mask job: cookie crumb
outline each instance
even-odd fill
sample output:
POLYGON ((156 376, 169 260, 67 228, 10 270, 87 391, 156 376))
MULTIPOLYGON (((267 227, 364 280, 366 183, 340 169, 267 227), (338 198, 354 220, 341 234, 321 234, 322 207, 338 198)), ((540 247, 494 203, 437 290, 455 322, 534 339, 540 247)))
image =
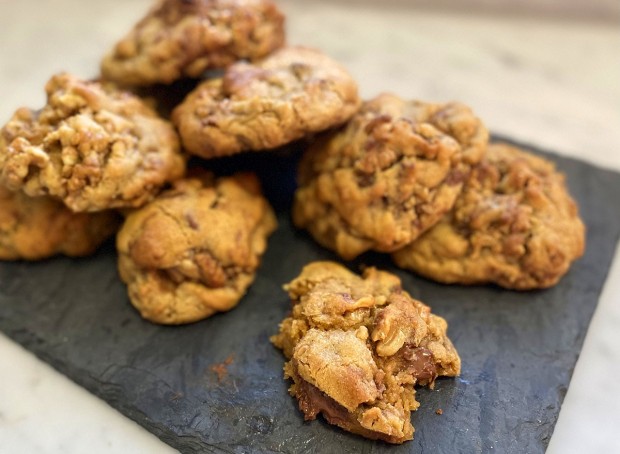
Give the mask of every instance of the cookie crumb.
POLYGON ((220 363, 213 364, 209 369, 216 374, 218 382, 221 383, 225 378, 228 374, 228 370, 227 367, 233 362, 234 358, 231 353, 224 361, 220 363))
POLYGON ((443 410, 440 408, 441 409, 438 409, 434 412, 438 415, 442 415, 443 414, 443 410))
POLYGON ((179 392, 176 392, 168 399, 172 402, 176 401, 182 398, 183 397, 183 393, 179 392))

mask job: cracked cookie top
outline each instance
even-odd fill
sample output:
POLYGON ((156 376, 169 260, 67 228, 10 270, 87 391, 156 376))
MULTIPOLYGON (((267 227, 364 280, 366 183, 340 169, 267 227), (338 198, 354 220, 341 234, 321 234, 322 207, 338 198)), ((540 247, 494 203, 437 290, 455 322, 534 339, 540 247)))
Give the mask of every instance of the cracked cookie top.
POLYGON ((59 254, 75 257, 86 256, 92 253, 109 237, 115 233, 119 225, 119 216, 114 212, 108 211, 96 213, 73 213, 61 202, 49 197, 41 197, 31 198, 20 192, 14 192, 0 186, 0 260, 39 260, 59 254))
POLYGON ((261 193, 258 179, 252 174, 240 174, 215 180, 210 174, 175 181, 173 188, 162 193, 152 202, 128 216, 117 238, 117 247, 119 254, 119 269, 121 277, 128 286, 130 300, 144 318, 157 323, 168 324, 190 323, 207 317, 217 312, 230 310, 237 304, 253 280, 262 255, 266 248, 268 235, 274 231, 277 225, 274 213, 261 193))
POLYGON ((279 333, 271 338, 274 345, 282 350, 288 361, 285 366, 285 377, 294 380, 289 392, 298 399, 299 406, 306 419, 314 419, 320 413, 332 424, 371 439, 379 439, 392 443, 400 443, 413 438, 413 428, 410 421, 410 412, 420 405, 415 399, 415 385, 433 385, 437 376, 457 376, 460 372, 460 358, 446 334, 447 326, 445 320, 431 313, 430 308, 412 297, 402 289, 400 280, 394 275, 371 268, 366 269, 361 277, 333 262, 315 262, 306 266, 300 275, 286 286, 293 304, 292 313, 281 323, 279 333))
POLYGON ((585 227, 578 214, 577 206, 567 191, 563 175, 557 171, 551 162, 509 145, 500 143, 489 145, 485 158, 472 172, 452 212, 415 242, 392 255, 398 265, 440 282, 468 284, 493 283, 507 288, 523 290, 549 287, 556 284, 568 270, 571 263, 583 254, 585 245, 585 227))
POLYGON ((101 65, 103 77, 124 85, 149 85, 159 83, 169 84, 183 77, 198 78, 206 69, 223 68, 241 59, 253 60, 264 56, 283 45, 285 40, 283 15, 271 0, 162 0, 104 57, 101 65))
POLYGON ((341 65, 318 51, 301 47, 288 47, 278 51, 256 64, 238 63, 228 68, 222 78, 207 81, 198 86, 173 113, 173 121, 179 130, 184 147, 191 153, 206 158, 228 155, 244 151, 270 149, 286 144, 309 134, 342 124, 352 116, 360 104, 356 83, 341 65))
POLYGON ((343 129, 320 137, 306 152, 299 167, 299 184, 293 208, 293 219, 296 226, 308 229, 315 239, 324 246, 334 250, 345 259, 351 259, 369 249, 385 252, 394 251, 408 244, 433 225, 452 207, 472 166, 482 158, 488 139, 488 132, 482 123, 469 108, 459 103, 431 104, 418 101, 405 101, 391 94, 383 94, 363 104, 360 110, 343 129))
POLYGON ((69 208, 76 212, 105 210, 111 208, 134 207, 142 205, 152 198, 166 182, 181 177, 185 170, 185 160, 179 151, 178 137, 170 124, 160 118, 138 98, 126 92, 120 91, 110 85, 80 80, 68 74, 60 74, 52 77, 46 86, 47 103, 41 110, 19 109, 2 129, 0 137, 0 182, 12 190, 22 190, 30 196, 50 195, 62 199, 69 208))

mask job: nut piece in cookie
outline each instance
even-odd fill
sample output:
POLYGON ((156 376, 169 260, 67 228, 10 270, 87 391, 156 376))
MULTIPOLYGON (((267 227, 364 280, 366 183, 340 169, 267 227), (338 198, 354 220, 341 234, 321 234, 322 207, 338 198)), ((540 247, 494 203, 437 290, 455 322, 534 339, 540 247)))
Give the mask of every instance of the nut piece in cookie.
POLYGON ((252 174, 240 174, 215 180, 208 174, 175 182, 173 188, 162 193, 152 202, 129 215, 117 237, 117 247, 119 255, 119 269, 122 280, 127 284, 130 300, 145 319, 162 324, 182 324, 201 320, 217 312, 230 310, 236 305, 252 282, 267 244, 267 237, 277 226, 274 212, 261 194, 258 179, 252 174))
POLYGON ((469 108, 459 103, 431 104, 418 101, 405 101, 391 94, 383 94, 363 104, 361 109, 342 130, 329 133, 320 138, 306 151, 299 168, 299 184, 293 208, 293 221, 297 227, 307 229, 318 242, 348 260, 370 249, 382 252, 392 252, 412 242, 421 234, 440 220, 452 207, 472 166, 481 160, 488 141, 488 132, 482 123, 469 108))
POLYGON ((578 214, 577 206, 567 191, 563 175, 548 161, 509 145, 498 143, 489 146, 484 160, 473 170, 452 212, 415 242, 392 255, 398 265, 440 282, 467 284, 494 283, 506 288, 522 290, 551 287, 568 271, 571 262, 583 255, 585 242, 585 227, 578 214))
POLYGON ((169 84, 183 77, 198 78, 206 69, 223 68, 241 59, 255 59, 263 57, 284 44, 285 39, 283 15, 271 0, 161 0, 104 58, 101 66, 103 77, 124 85, 149 85, 159 83, 169 84))
POLYGON ((206 81, 199 85, 173 113, 173 121, 179 130, 184 147, 191 153, 206 158, 235 154, 243 151, 271 149, 288 143, 312 133, 342 124, 354 114, 360 103, 356 83, 341 65, 318 51, 301 47, 288 47, 278 51, 256 64, 242 62, 229 67, 222 78, 206 81))
POLYGON ((49 195, 62 199, 71 210, 79 212, 141 206, 153 197, 165 183, 181 177, 185 170, 185 160, 179 151, 178 137, 170 124, 160 118, 138 98, 126 92, 120 91, 110 85, 80 80, 68 74, 54 75, 46 85, 47 103, 41 110, 19 109, 0 132, 0 183, 12 190, 22 190, 29 196, 49 195))
POLYGON ((73 213, 59 201, 48 197, 31 198, 20 192, 12 192, 0 186, 0 260, 39 260, 59 254, 75 257, 86 256, 94 252, 106 239, 114 234, 119 226, 120 220, 116 213, 109 211, 94 213, 73 213))
POLYGON ((274 345, 282 350, 288 361, 284 366, 285 377, 294 380, 289 392, 298 399, 299 407, 307 420, 315 419, 320 412, 328 422, 349 431, 371 439, 378 439, 393 443, 400 443, 412 439, 414 430, 410 420, 410 412, 420 405, 415 399, 415 385, 432 385, 438 376, 457 376, 460 372, 460 358, 446 334, 447 324, 444 319, 431 313, 429 307, 414 299, 402 289, 400 280, 394 275, 371 268, 365 270, 361 278, 334 262, 315 262, 306 266, 300 275, 286 286, 293 303, 292 313, 280 324, 280 332, 271 338, 274 345))

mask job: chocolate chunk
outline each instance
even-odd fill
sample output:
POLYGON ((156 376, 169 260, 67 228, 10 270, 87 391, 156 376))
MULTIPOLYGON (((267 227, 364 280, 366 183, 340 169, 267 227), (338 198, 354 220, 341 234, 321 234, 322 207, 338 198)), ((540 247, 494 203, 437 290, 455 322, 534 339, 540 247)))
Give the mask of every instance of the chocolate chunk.
POLYGON ((401 355, 403 365, 407 372, 414 376, 419 384, 426 384, 434 382, 438 375, 434 359, 432 353, 427 348, 421 347, 415 347, 410 344, 405 344, 397 354, 397 355, 401 355))
POLYGON ((298 400, 300 410, 304 413, 304 420, 314 420, 319 413, 331 424, 336 425, 350 432, 363 436, 368 439, 381 440, 391 443, 400 443, 403 441, 385 434, 366 429, 357 421, 355 413, 348 412, 344 407, 339 404, 316 387, 304 380, 300 378, 296 382, 296 387, 295 396, 298 400))

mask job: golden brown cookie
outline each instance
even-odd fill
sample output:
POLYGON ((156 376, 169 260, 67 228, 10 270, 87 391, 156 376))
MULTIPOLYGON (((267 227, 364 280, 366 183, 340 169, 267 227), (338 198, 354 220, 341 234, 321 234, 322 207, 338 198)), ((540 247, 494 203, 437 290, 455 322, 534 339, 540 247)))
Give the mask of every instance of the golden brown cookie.
POLYGON ((170 124, 161 119, 137 97, 108 85, 80 80, 68 74, 54 75, 46 85, 47 103, 41 110, 19 109, 0 132, 0 183, 12 190, 22 189, 29 196, 51 195, 61 199, 74 212, 97 211, 112 208, 141 206, 153 197, 166 182, 181 177, 185 169, 185 160, 179 151, 178 137, 170 124))
POLYGON ((260 150, 278 147, 309 134, 342 124, 352 116, 359 106, 357 84, 341 65, 318 51, 301 47, 288 47, 278 51, 256 64, 238 63, 228 68, 222 78, 207 81, 198 86, 173 113, 173 121, 179 130, 184 147, 191 153, 206 158, 228 155, 249 150, 260 150))
POLYGON ((585 240, 585 227, 578 214, 577 206, 568 193, 563 175, 557 171, 551 162, 506 144, 498 143, 489 146, 484 160, 473 170, 452 212, 415 242, 392 255, 398 265, 440 282, 467 284, 492 283, 508 288, 521 290, 551 287, 568 271, 571 262, 583 255, 585 240))
POLYGON ((300 275, 285 287, 293 303, 292 314, 281 323, 279 333, 271 338, 275 346, 282 349, 288 361, 285 365, 285 377, 294 380, 289 392, 298 399, 299 407, 307 420, 315 419, 320 412, 328 422, 356 434, 393 443, 400 443, 412 439, 414 430, 410 420, 410 412, 420 405, 415 399, 415 385, 432 385, 438 376, 457 376, 460 372, 460 358, 446 334, 447 324, 444 319, 431 313, 429 307, 414 299, 402 289, 400 280, 394 275, 371 268, 365 270, 361 278, 334 262, 315 262, 306 266, 300 275))
POLYGON ((130 300, 145 319, 162 324, 183 324, 203 319, 217 312, 230 310, 236 305, 254 279, 262 255, 266 248, 268 235, 274 231, 277 225, 273 211, 261 194, 258 179, 252 174, 240 174, 215 180, 208 174, 174 182, 173 188, 162 193, 151 203, 129 215, 117 237, 117 247, 119 254, 119 269, 122 280, 127 283, 130 300))
POLYGON ((115 233, 120 224, 118 215, 110 211, 95 213, 73 213, 59 201, 46 197, 31 198, 20 192, 12 192, 0 186, 0 260, 39 260, 59 254, 75 257, 86 256, 92 253, 109 237, 115 233))
POLYGON ((223 68, 241 59, 253 60, 264 56, 283 45, 285 40, 283 15, 271 0, 161 0, 102 60, 102 73, 105 78, 124 85, 149 85, 157 83, 169 84, 183 77, 198 78, 206 69, 223 68))
POLYGON ((452 207, 473 164, 481 160, 488 141, 488 132, 482 123, 469 108, 459 103, 431 104, 418 101, 405 101, 391 94, 383 94, 363 104, 361 109, 342 130, 330 133, 320 138, 306 151, 299 168, 299 184, 293 208, 293 220, 297 227, 307 229, 320 244, 335 251, 345 259, 351 259, 370 249, 383 252, 395 251, 416 239, 419 235, 436 223, 452 207))

